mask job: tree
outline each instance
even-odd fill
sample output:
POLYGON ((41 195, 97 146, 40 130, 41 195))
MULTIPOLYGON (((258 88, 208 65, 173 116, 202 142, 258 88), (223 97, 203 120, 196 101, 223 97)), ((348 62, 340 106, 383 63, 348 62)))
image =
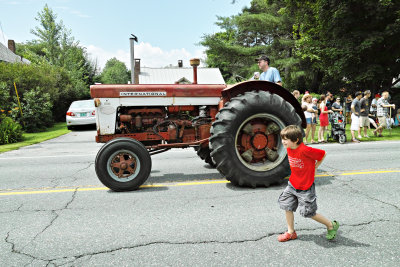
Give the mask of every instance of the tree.
MULTIPOLYGON (((97 72, 97 65, 90 60, 85 47, 80 46, 78 41, 75 40, 70 31, 63 25, 62 21, 57 22, 57 15, 46 4, 42 11, 38 12, 36 19, 40 24, 30 31, 39 38, 22 44, 17 44, 17 49, 16 53, 31 61, 34 66, 30 67, 21 66, 9 67, 16 70, 8 77, 13 77, 17 81, 23 99, 24 93, 33 90, 43 90, 49 93, 53 108, 53 118, 58 121, 65 120, 65 113, 72 101, 90 97, 89 86, 94 83, 97 72), (23 71, 30 72, 27 76, 19 75, 23 71), (31 71, 36 71, 36 79, 32 78, 31 71)), ((7 80, 11 80, 6 83, 10 88, 11 95, 13 80, 3 76, 7 80)))
POLYGON ((210 66, 220 68, 225 79, 230 83, 235 75, 249 77, 257 68, 253 60, 255 55, 266 53, 272 60, 271 64, 280 70, 284 86, 289 89, 309 90, 313 92, 323 92, 327 90, 337 93, 344 87, 351 91, 368 89, 375 90, 389 89, 393 83, 393 78, 399 78, 400 68, 400 38, 400 0, 373 0, 369 1, 355 0, 344 1, 336 0, 309 0, 305 1, 287 0, 253 0, 249 8, 244 8, 240 14, 227 18, 219 17, 216 24, 220 26, 221 31, 214 34, 204 35, 201 44, 206 47, 207 58, 206 63, 210 66))
POLYGON ((400 72, 400 38, 400 1, 380 0, 369 1, 355 0, 346 1, 332 0, 316 0, 301 2, 289 0, 287 2, 289 13, 296 17, 295 30, 298 37, 296 41, 297 53, 301 58, 311 60, 313 70, 323 73, 321 83, 327 87, 337 87, 344 86, 354 90, 359 89, 369 89, 376 90, 387 89, 391 87, 393 78, 398 76, 400 72))
POLYGON ((259 71, 253 59, 262 54, 268 54, 272 61, 271 64, 277 67, 281 70, 281 74, 285 85, 291 85, 293 79, 304 73, 299 70, 299 60, 294 57, 294 52, 295 44, 292 33, 292 29, 294 20, 284 11, 285 5, 284 1, 276 0, 252 0, 250 8, 244 8, 240 14, 230 17, 218 17, 219 22, 215 23, 224 31, 209 35, 204 35, 201 44, 207 47, 206 53, 207 55, 206 63, 212 67, 219 67, 222 71, 224 78, 231 81, 237 75, 247 78, 251 76, 254 71, 259 71))
POLYGON ((25 44, 18 44, 17 48, 17 52, 34 63, 41 64, 48 62, 52 65, 58 66, 66 69, 71 74, 72 82, 76 84, 76 86, 88 92, 88 88, 90 84, 93 84, 97 69, 97 65, 92 62, 87 55, 86 48, 80 46, 78 41, 71 35, 71 31, 64 26, 62 21, 57 22, 57 15, 46 4, 42 11, 38 12, 36 19, 40 24, 30 31, 40 39, 30 41, 25 44))
POLYGON ((46 58, 50 63, 54 64, 58 61, 60 53, 60 40, 63 34, 64 27, 62 21, 57 23, 56 20, 57 16, 46 4, 41 12, 39 12, 35 20, 39 22, 41 27, 37 26, 31 30, 31 33, 38 37, 40 43, 44 44, 42 52, 46 58))
POLYGON ((117 58, 113 58, 107 61, 104 69, 101 75, 101 82, 105 84, 126 84, 130 78, 126 65, 122 62, 116 59, 117 58))

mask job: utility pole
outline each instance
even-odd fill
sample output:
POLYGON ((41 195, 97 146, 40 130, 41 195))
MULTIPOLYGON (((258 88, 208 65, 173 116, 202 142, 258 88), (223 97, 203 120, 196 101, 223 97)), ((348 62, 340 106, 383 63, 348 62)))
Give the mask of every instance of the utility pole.
POLYGON ((134 55, 134 42, 138 42, 138 38, 133 34, 131 34, 132 37, 130 39, 130 51, 131 61, 130 59, 131 65, 131 84, 135 84, 134 77, 134 73, 135 65, 134 67, 135 62, 134 55))

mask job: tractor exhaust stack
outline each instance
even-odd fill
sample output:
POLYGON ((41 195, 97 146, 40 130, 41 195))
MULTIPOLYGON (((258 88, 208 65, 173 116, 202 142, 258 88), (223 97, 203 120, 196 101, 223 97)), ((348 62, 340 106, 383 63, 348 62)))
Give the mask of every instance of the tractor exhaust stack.
POLYGON ((193 84, 197 84, 197 68, 200 64, 200 59, 196 58, 192 58, 194 59, 190 59, 190 64, 193 68, 193 84))

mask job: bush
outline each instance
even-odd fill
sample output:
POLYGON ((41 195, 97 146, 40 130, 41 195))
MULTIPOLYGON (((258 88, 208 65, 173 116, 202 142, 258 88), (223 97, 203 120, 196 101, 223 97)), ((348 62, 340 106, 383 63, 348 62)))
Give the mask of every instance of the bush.
POLYGON ((74 77, 63 68, 52 66, 48 64, 37 65, 33 64, 5 63, 0 62, 0 90, 6 95, 0 97, 0 108, 8 110, 15 107, 10 105, 3 108, 2 103, 2 98, 7 98, 5 102, 6 104, 12 101, 12 97, 15 97, 14 81, 16 84, 21 102, 24 102, 25 94, 35 88, 40 88, 41 93, 48 93, 54 108, 52 110, 52 119, 56 121, 65 121, 65 114, 72 101, 90 97, 89 86, 77 78, 79 77, 74 77))
POLYGON ((2 110, 2 112, 10 110, 10 101, 11 99, 9 91, 7 88, 7 87, 6 83, 2 82, 0 82, 0 110, 2 110))
POLYGON ((44 130, 49 127, 53 125, 52 110, 52 104, 50 100, 50 95, 47 93, 43 93, 39 88, 34 89, 25 93, 23 102, 22 103, 22 111, 23 113, 22 118, 19 113, 15 114, 19 117, 19 120, 23 126, 26 132, 36 132, 44 130))
POLYGON ((10 117, 6 117, 5 115, 1 115, 0 118, 0 145, 4 144, 15 143, 21 140, 22 140, 22 129, 21 125, 12 120, 10 117))

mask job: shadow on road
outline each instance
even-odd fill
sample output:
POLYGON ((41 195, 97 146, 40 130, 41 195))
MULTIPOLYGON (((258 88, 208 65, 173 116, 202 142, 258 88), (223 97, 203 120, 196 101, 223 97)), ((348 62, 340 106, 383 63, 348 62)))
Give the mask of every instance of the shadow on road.
POLYGON ((334 176, 326 176, 322 177, 316 177, 315 180, 315 184, 317 187, 318 189, 318 186, 323 186, 332 184, 332 180, 334 179, 334 176))
POLYGON ((131 191, 127 191, 119 192, 111 190, 108 190, 107 193, 112 194, 126 194, 133 193, 138 194, 136 193, 154 192, 164 191, 168 190, 168 187, 166 186, 158 186, 156 187, 142 187, 137 190, 131 191))
MULTIPOLYGON (((288 179, 283 179, 283 180, 277 183, 271 185, 267 187, 259 187, 255 189, 272 189, 274 190, 279 189, 284 190, 284 189, 287 185, 288 179)), ((317 179, 315 179, 315 183, 317 187, 322 186, 329 185, 333 183, 331 182, 334 178, 333 176, 331 177, 320 177, 317 179)), ((242 187, 236 186, 230 183, 229 183, 225 186, 229 189, 235 191, 251 191, 256 190, 250 187, 242 187)))
POLYGON ((227 183, 226 185, 227 189, 229 189, 233 191, 241 191, 246 192, 246 191, 265 190, 276 190, 280 188, 283 190, 286 186, 287 185, 287 181, 284 182, 279 184, 270 185, 269 187, 259 187, 255 188, 247 187, 242 187, 234 185, 230 183, 227 183))
POLYGON ((298 238, 299 241, 310 242, 314 242, 315 244, 325 248, 331 248, 344 246, 351 247, 369 247, 370 245, 353 240, 340 235, 340 231, 338 235, 335 239, 336 240, 330 241, 326 240, 324 236, 322 235, 309 234, 307 235, 299 235, 298 238))
POLYGON ((161 183, 182 182, 197 181, 208 180, 212 180, 223 179, 223 177, 217 170, 213 173, 199 174, 194 174, 174 173, 170 173, 159 176, 155 175, 154 174, 160 171, 154 170, 156 171, 152 171, 151 175, 147 181, 146 184, 157 183, 161 183))
MULTIPOLYGON (((146 184, 159 183, 166 183, 183 182, 196 181, 213 180, 224 179, 224 176, 222 175, 215 169, 215 172, 202 174, 194 174, 174 173, 170 173, 162 175, 156 175, 161 171, 157 170, 152 170, 151 175, 147 180, 146 184)), ((331 177, 320 177, 317 179, 315 181, 316 186, 323 186, 332 184, 333 176, 331 177)), ((228 183, 227 188, 232 190, 239 191, 254 190, 253 188, 245 187, 239 187, 228 183)), ((267 188, 285 188, 287 184, 288 179, 283 179, 280 183, 274 184, 267 188)))

